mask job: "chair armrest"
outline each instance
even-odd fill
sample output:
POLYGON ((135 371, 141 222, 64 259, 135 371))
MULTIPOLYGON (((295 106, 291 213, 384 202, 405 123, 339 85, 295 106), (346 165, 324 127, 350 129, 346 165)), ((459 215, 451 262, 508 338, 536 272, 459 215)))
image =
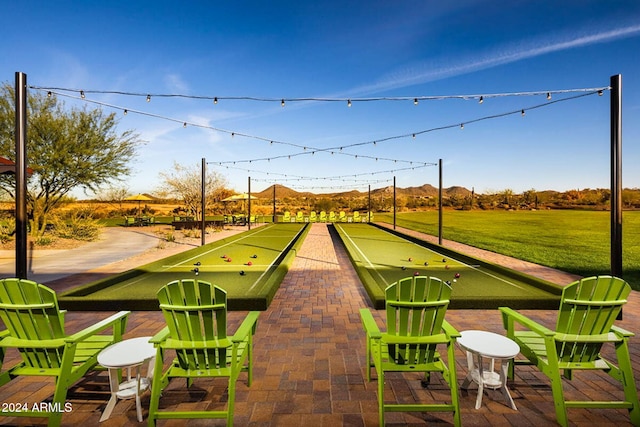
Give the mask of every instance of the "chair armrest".
POLYGON ((510 330, 509 323, 513 323, 514 321, 518 323, 532 331, 541 336, 554 336, 556 333, 550 329, 527 317, 508 307, 501 307, 498 309, 502 312, 503 321, 505 329, 510 330))
POLYGON ((445 320, 443 320, 442 329, 448 338, 457 338, 461 337, 461 334, 450 324, 445 320))
POLYGON ((382 335, 378 326, 375 321, 372 314, 369 309, 362 308, 364 309, 360 309, 360 314, 362 323, 366 333, 369 338, 374 339, 381 339, 382 335))
POLYGON ((114 328, 114 335, 118 335, 121 337, 126 326, 126 322, 131 311, 121 311, 101 321, 65 338, 66 343, 70 343, 82 341, 92 336, 96 335, 100 332, 113 326, 114 328), (118 322, 121 322, 121 330, 118 331, 118 322))
POLYGON ((240 326, 236 331, 234 335, 230 338, 233 343, 238 343, 244 341, 249 334, 254 334, 257 326, 257 322, 260 312, 256 311, 250 311, 247 315, 240 326))
POLYGON ((156 347, 159 343, 160 344, 166 340, 168 338, 169 334, 169 330, 168 326, 165 326, 162 330, 155 334, 149 341, 149 343, 153 343, 156 347))
POLYGON ((624 329, 614 325, 611 326, 611 331, 617 335, 623 337, 632 337, 636 335, 632 332, 628 331, 624 329))

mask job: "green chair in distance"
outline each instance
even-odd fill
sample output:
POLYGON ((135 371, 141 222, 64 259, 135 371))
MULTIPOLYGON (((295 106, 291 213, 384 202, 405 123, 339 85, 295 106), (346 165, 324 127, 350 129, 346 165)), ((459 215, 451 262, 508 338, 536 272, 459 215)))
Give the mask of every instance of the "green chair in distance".
POLYGON ((155 426, 158 419, 191 419, 195 418, 224 419, 230 427, 233 423, 236 382, 241 372, 248 372, 247 384, 251 386, 252 376, 252 348, 259 312, 255 311, 249 312, 233 336, 227 336, 227 300, 226 291, 219 287, 203 281, 189 279, 172 281, 160 289, 157 294, 167 326, 150 340, 157 348, 149 411, 149 426, 155 426), (185 378, 189 388, 195 379, 218 377, 228 378, 228 400, 224 409, 200 407, 199 410, 188 411, 184 410, 173 411, 159 408, 161 394, 172 378, 185 378), (168 350, 176 354, 168 369, 164 370, 163 356, 168 350))
POLYGON ((329 222, 333 222, 332 223, 337 221, 337 217, 335 212, 334 211, 330 211, 329 216, 329 222))
POLYGON ((309 222, 316 222, 318 221, 318 217, 316 212, 315 211, 311 211, 309 218, 309 222))
POLYGON ((291 222, 291 216, 289 211, 285 211, 283 215, 283 219, 282 222, 287 223, 291 222))
POLYGON ((300 223, 306 222, 305 221, 304 213, 302 211, 298 211, 296 216, 295 218, 295 222, 300 223))
MULTIPOLYGON (((500 307, 507 336, 520 345, 521 352, 527 360, 515 360, 515 364, 534 364, 550 379, 558 423, 563 426, 568 426, 567 408, 627 408, 633 425, 640 425, 640 407, 630 357, 628 341, 634 334, 613 325, 631 290, 630 285, 620 278, 608 276, 596 276, 582 279, 564 287, 554 331, 507 307, 500 307), (623 401, 603 401, 565 400, 562 377, 572 381, 574 372, 581 370, 602 370, 614 379, 621 383, 625 396, 623 401), (604 344, 611 344, 615 349, 618 366, 603 357, 600 353, 604 344)), ((513 363, 511 363, 509 376, 513 378, 513 363)))
POLYGON ((0 280, 0 316, 6 329, 0 332, 0 387, 21 376, 46 376, 55 378, 55 388, 52 400, 48 402, 33 402, 9 407, 10 411, 3 410, 0 415, 16 417, 47 417, 49 426, 60 426, 63 414, 69 411, 67 397, 68 389, 89 371, 98 365, 97 358, 99 353, 109 345, 121 341, 125 330, 129 312, 122 311, 80 331, 67 336, 65 330, 65 311, 59 309, 55 292, 46 286, 24 279, 9 278, 0 280), (3 366, 6 351, 12 348, 19 351, 22 361, 10 367, 3 366), (48 403, 44 410, 39 404, 48 403))
POLYGON ((340 211, 339 214, 339 216, 337 220, 339 222, 347 222, 348 220, 348 218, 345 212, 344 211, 340 211))
POLYGON ((323 222, 327 222, 327 215, 326 211, 321 211, 319 217, 319 221, 325 223, 323 222))
POLYGON ((378 378, 379 424, 384 425, 385 412, 452 412, 454 425, 459 426, 461 422, 455 360, 455 340, 461 335, 444 319, 449 303, 451 287, 438 278, 423 276, 410 276, 392 284, 385 289, 387 332, 381 332, 370 310, 361 308, 360 313, 366 336, 367 380, 371 381, 371 367, 375 368, 378 378), (427 387, 432 372, 440 372, 450 389, 450 403, 385 403, 385 376, 387 372, 424 373, 423 387, 427 387), (437 348, 442 346, 446 351, 446 365, 437 348))
POLYGON ((362 218, 359 212, 360 211, 354 211, 352 217, 353 222, 362 222, 362 218))

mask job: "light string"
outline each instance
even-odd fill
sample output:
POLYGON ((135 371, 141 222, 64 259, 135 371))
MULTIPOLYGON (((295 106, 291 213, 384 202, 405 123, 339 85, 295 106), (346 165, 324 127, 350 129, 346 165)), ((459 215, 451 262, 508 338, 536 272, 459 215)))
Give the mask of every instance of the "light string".
POLYGON ((31 89, 55 92, 78 93, 83 99, 88 94, 104 94, 137 97, 144 97, 148 103, 154 98, 177 98, 212 101, 215 105, 222 100, 233 101, 276 102, 283 106, 288 102, 338 102, 345 103, 350 107, 353 103, 364 102, 397 101, 411 101, 415 106, 421 101, 443 100, 450 99, 477 100, 481 103, 490 98, 525 96, 546 96, 547 99, 551 99, 552 95, 580 92, 595 92, 609 90, 611 87, 584 88, 519 92, 490 93, 486 94, 438 95, 364 97, 359 98, 355 97, 276 97, 234 96, 216 96, 156 93, 144 92, 146 93, 108 90, 74 89, 70 88, 37 86, 30 86, 31 89))
POLYGON ((425 163, 415 166, 385 170, 376 171, 325 177, 315 177, 264 171, 253 169, 249 169, 233 166, 219 162, 207 162, 208 165, 214 165, 230 169, 238 170, 252 174, 253 173, 257 173, 264 174, 268 176, 274 176, 279 177, 279 181, 285 182, 290 181, 301 181, 306 180, 315 181, 320 180, 333 181, 337 180, 344 181, 345 179, 349 179, 353 182, 361 182, 366 183, 371 181, 369 180, 357 180, 358 177, 371 176, 393 173, 427 167, 428 166, 436 166, 438 163, 425 163))
MULTIPOLYGON (((327 148, 319 148, 242 133, 186 121, 137 110, 130 109, 96 100, 86 99, 86 91, 80 90, 82 101, 122 111, 126 114, 130 112, 150 117, 161 119, 178 123, 182 123, 183 127, 191 126, 229 134, 233 137, 237 136, 302 149, 303 152, 253 159, 246 159, 222 162, 218 164, 251 163, 261 161, 269 161, 282 158, 288 158, 324 152, 349 156, 356 158, 360 157, 375 160, 379 160, 413 164, 409 161, 344 152, 343 149, 367 145, 373 145, 398 139, 409 138, 415 138, 419 135, 459 127, 463 130, 465 125, 482 121, 504 117, 515 114, 525 115, 525 110, 531 110, 596 94, 602 95, 604 90, 610 89, 610 87, 588 89, 571 89, 559 91, 553 93, 571 93, 580 92, 578 95, 552 100, 551 91, 545 92, 548 102, 514 110, 469 120, 459 123, 451 124, 399 135, 327 148)), ((53 92, 54 88, 44 88, 33 86, 31 88, 38 90, 47 90, 49 97, 53 92)), ((76 96, 61 92, 54 92, 60 96, 77 99, 76 96)), ((519 96, 539 94, 544 92, 519 92, 519 96)), ((456 95, 450 97, 461 98, 471 98, 477 95, 456 95)), ((511 94, 491 94, 485 96, 490 97, 515 95, 511 94)), ((91 91, 102 93, 119 93, 111 91, 91 91)), ((480 95, 478 99, 483 103, 485 95, 480 95)), ((146 95, 149 102, 152 95, 146 95)))

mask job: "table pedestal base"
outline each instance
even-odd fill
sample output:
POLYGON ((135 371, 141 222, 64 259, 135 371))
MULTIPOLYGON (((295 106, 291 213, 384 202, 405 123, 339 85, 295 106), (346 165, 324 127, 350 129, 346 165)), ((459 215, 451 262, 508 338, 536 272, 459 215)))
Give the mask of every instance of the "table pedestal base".
POLYGON ((517 408, 511 396, 507 387, 507 377, 508 359, 501 359, 500 373, 494 372, 495 359, 490 358, 490 371, 484 371, 483 366, 483 356, 477 355, 477 362, 475 365, 472 352, 467 352, 467 359, 469 372, 461 386, 462 389, 468 389, 472 381, 478 385, 478 393, 476 401, 475 409, 480 409, 485 387, 492 389, 499 389, 505 398, 508 406, 517 411, 517 408))

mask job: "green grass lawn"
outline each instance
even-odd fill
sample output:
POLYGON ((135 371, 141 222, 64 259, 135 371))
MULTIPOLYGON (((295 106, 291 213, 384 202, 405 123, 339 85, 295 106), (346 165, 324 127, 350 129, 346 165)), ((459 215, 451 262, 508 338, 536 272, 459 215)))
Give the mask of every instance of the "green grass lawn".
MULTIPOLYGON (((468 211, 446 210, 443 214, 443 238, 584 276, 610 273, 610 213, 602 211, 558 210, 523 211, 484 211, 478 210, 468 211)), ((623 213, 623 276, 635 290, 640 290, 640 238, 640 212, 627 211, 623 213)), ((438 211, 398 213, 396 217, 396 225, 437 236, 438 232, 438 211)), ((384 214, 380 213, 375 216, 376 220, 393 224, 393 214, 384 214)))

